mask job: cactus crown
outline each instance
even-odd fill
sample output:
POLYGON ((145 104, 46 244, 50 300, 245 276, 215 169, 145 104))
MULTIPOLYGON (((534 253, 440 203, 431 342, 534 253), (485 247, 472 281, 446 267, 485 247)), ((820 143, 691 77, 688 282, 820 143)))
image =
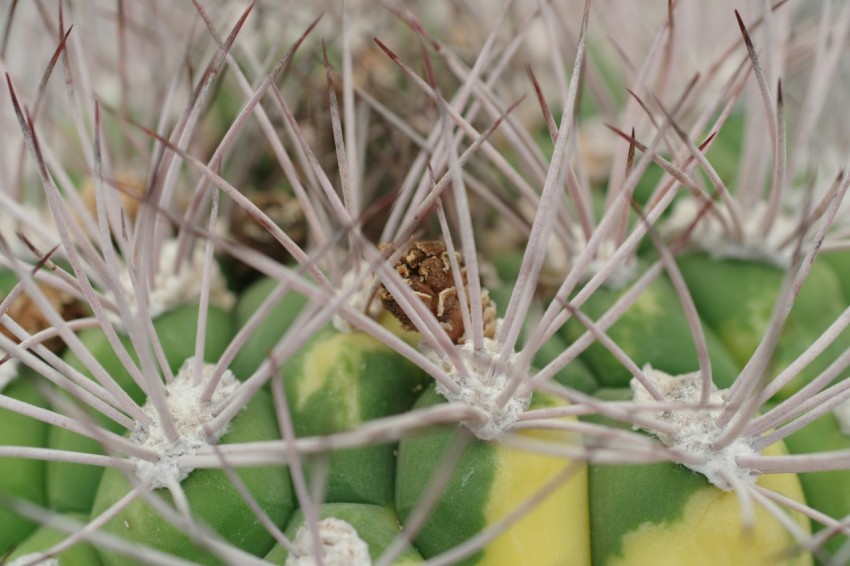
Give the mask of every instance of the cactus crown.
POLYGON ((433 2, 414 8, 347 1, 314 6, 259 0, 243 6, 62 2, 52 10, 11 3, 0 52, 9 97, 0 109, 0 420, 0 473, 7 461, 39 487, 0 484, 0 509, 19 531, 0 533, 0 554, 31 556, 25 538, 41 524, 67 534, 33 549, 50 557, 92 543, 103 561, 252 563, 264 558, 286 563, 365 564, 423 558, 450 564, 494 555, 576 563, 626 550, 639 526, 681 516, 705 481, 681 474, 683 465, 713 483, 709 498, 732 497, 742 530, 780 532, 764 555, 844 559, 848 553, 846 515, 807 473, 848 473, 847 438, 808 454, 803 439, 850 404, 848 229, 842 203, 850 181, 826 153, 846 154, 829 85, 840 80, 850 9, 825 2, 818 16, 791 1, 733 12, 695 2, 671 2, 663 14, 628 5, 611 12, 603 1, 507 2, 497 10, 476 0, 433 2), (659 488, 640 480, 678 477, 661 505, 635 504, 625 518, 610 512, 659 488), (587 485, 588 468, 596 481, 632 489, 626 496, 587 485), (546 529, 566 522, 569 537, 546 529))

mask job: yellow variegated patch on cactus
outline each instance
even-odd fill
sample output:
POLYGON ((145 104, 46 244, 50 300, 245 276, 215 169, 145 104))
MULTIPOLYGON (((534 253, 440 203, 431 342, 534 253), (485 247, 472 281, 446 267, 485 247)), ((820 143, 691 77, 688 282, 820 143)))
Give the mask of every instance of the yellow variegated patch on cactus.
POLYGON ((353 566, 435 564, 473 566, 834 566, 850 561, 850 248, 847 101, 850 2, 524 0, 145 2, 0 2, 0 333, 0 564, 46 559, 67 566, 193 563, 353 566))

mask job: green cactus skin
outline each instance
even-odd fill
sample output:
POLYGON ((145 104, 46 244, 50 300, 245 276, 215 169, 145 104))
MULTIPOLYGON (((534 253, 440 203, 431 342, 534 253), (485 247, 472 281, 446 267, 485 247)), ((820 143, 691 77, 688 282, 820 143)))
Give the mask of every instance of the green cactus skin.
POLYGON ((823 252, 818 257, 816 262, 820 261, 828 265, 834 271, 837 276, 839 285, 840 285, 845 304, 850 304, 850 252, 846 251, 838 251, 834 252, 823 252))
MULTIPOLYGON (((691 254, 677 259, 698 310, 705 323, 713 329, 741 367, 748 361, 766 332, 782 282, 784 273, 777 268, 757 263, 730 259, 716 260, 701 254, 691 254)), ((843 311, 847 304, 841 293, 837 276, 826 264, 816 262, 795 300, 774 353, 768 375, 775 376, 808 347, 843 311)), ((797 390, 821 372, 842 352, 850 346, 850 331, 845 330, 833 344, 778 393, 778 398, 783 398, 797 390)))
MULTIPOLYGON (((799 474, 808 505, 838 520, 850 515, 850 470, 838 470, 813 473, 799 474)), ((836 417, 830 412, 786 438, 785 442, 791 452, 796 454, 817 453, 850 449, 850 438, 840 430, 836 417)), ((848 540, 847 535, 839 535, 828 540, 825 546, 830 553, 837 552, 848 540)), ((817 531, 823 528, 815 522, 813 530, 817 531)))
MULTIPOLYGON (((257 556, 265 556, 274 544, 274 540, 254 515, 222 469, 199 469, 192 472, 181 484, 196 520, 211 528, 231 544, 257 556)), ((104 526, 105 531, 174 555, 204 564, 221 564, 215 556, 194 544, 183 530, 167 522, 144 500, 138 499, 104 526)), ((284 467, 266 466, 236 469, 237 473, 252 495, 274 523, 282 527, 286 524, 294 508, 294 499, 288 469, 284 467)), ((260 390, 248 404, 232 421, 229 429, 220 440, 220 444, 273 440, 280 437, 270 395, 260 390)), ((101 479, 92 511, 92 517, 99 515, 131 490, 131 486, 120 471, 108 468, 101 479)), ((98 548, 103 564, 114 566, 132 564, 124 555, 98 548)), ((170 503, 172 497, 162 489, 153 493, 170 503)))
MULTIPOLYGON (((403 440, 399 446, 396 507, 402 520, 406 519, 418 505, 421 497, 439 468, 444 465, 451 445, 458 440, 465 443, 458 459, 448 463, 449 481, 414 543, 425 558, 431 558, 458 545, 501 518, 556 474, 570 466, 569 460, 525 453, 507 448, 499 443, 477 440, 464 427, 430 427, 419 434, 403 440)), ((571 477, 550 495, 549 499, 484 548, 458 563, 465 565, 482 564, 486 565, 589 564, 590 560, 586 467, 580 463, 571 477)), ((415 404, 417 408, 431 406, 445 401, 434 387, 429 387, 415 404)), ((531 402, 534 409, 564 404, 543 394, 536 394, 531 402)), ((571 434, 534 431, 530 436, 569 443, 571 434)))
MULTIPOLYGON (((11 563, 15 560, 33 554, 46 552, 69 536, 67 533, 47 527, 40 527, 17 547, 8 557, 6 562, 11 563)), ((101 561, 93 545, 82 541, 53 557, 62 566, 100 566, 101 561)), ((68 514, 67 518, 75 520, 81 523, 85 523, 87 518, 85 515, 75 514, 68 514)))
MULTIPOLYGON (((307 301, 306 297, 294 292, 288 292, 270 312, 239 350, 229 368, 239 380, 243 380, 248 378, 267 357, 272 348, 288 329, 307 301)), ((253 283, 240 295, 233 312, 236 330, 242 328, 251 316, 279 283, 269 278, 262 278, 253 283)))
MULTIPOLYGON (((691 332, 673 287, 666 279, 656 279, 622 317, 606 332, 640 368, 647 363, 658 369, 674 375, 692 372, 700 368, 691 332)), ((596 377, 601 387, 627 387, 632 375, 601 344, 593 343, 580 357, 596 377)), ((704 328, 714 381, 720 387, 728 387, 738 374, 738 364, 733 360, 709 328, 704 328)), ((580 309, 594 321, 602 316, 615 302, 623 292, 602 288, 596 291, 580 309)), ((577 320, 572 319, 563 327, 563 333, 570 343, 587 331, 577 320)))
MULTIPOLYGON (((355 528, 360 539, 368 545, 371 558, 375 563, 401 533, 400 524, 397 516, 391 509, 374 505, 350 503, 330 503, 321 507, 319 514, 320 519, 332 517, 345 521, 355 528)), ((421 563, 425 561, 414 548, 407 546, 392 563, 393 566, 408 566, 421 563)), ((290 540, 294 539, 298 530, 304 523, 304 517, 301 510, 297 509, 284 532, 290 540)), ((279 544, 264 558, 273 564, 283 564, 289 555, 286 549, 279 544)))
MULTIPOLYGON (((51 461, 47 463, 47 490, 50 507, 59 511, 73 511, 86 513, 90 511, 103 469, 97 466, 51 461)), ((163 314, 154 321, 154 326, 172 372, 177 372, 185 359, 194 356, 194 346, 197 329, 198 306, 188 305, 163 314)), ((144 404, 145 394, 132 379, 112 349, 103 331, 98 328, 82 330, 79 335, 83 344, 136 403, 144 404)), ((231 315, 216 307, 209 307, 204 355, 206 361, 213 362, 220 357, 234 333, 231 315)), ((51 448, 97 454, 104 453, 97 441, 62 428, 50 427, 48 445, 51 448)), ((85 375, 93 377, 70 349, 65 355, 65 361, 85 375)), ((120 432, 120 426, 98 414, 93 414, 98 423, 113 432, 120 432)), ((119 338, 136 363, 138 359, 127 336, 119 334, 119 338)))
MULTIPOLYGON (((43 505, 46 501, 46 483, 45 462, 40 460, 14 458, 0 458, 2 469, 0 476, 0 494, 22 499, 38 505, 43 505)), ((44 447, 47 441, 48 426, 44 423, 8 410, 0 409, 0 445, 15 446, 44 447)), ((22 517, 7 507, 0 505, 0 557, 35 530, 38 525, 22 517)), ((44 407, 47 403, 36 386, 37 377, 29 369, 21 369, 18 377, 3 389, 2 394, 17 400, 36 406, 44 407)))
MULTIPOLYGON (((284 383, 296 433, 301 437, 353 430, 360 424, 376 418, 402 413, 410 409, 417 396, 429 379, 420 369, 370 336, 361 332, 343 333, 328 329, 317 334, 292 358, 282 365, 280 373, 284 383)), ((328 459, 329 466, 325 497, 325 502, 364 503, 388 505, 394 501, 395 454, 396 446, 392 443, 333 452, 328 459)), ((309 475, 314 464, 308 462, 306 466, 309 475)))

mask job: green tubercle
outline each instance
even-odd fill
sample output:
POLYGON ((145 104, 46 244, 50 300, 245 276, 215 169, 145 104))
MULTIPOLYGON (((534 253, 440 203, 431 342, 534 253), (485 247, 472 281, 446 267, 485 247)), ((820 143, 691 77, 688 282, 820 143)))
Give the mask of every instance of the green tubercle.
MULTIPOLYGON (((91 508, 103 469, 97 466, 52 461, 47 463, 47 484, 48 498, 51 508, 61 511, 88 512, 91 508)), ((176 374, 185 359, 193 356, 197 332, 198 306, 190 305, 175 309, 158 317, 153 323, 172 372, 176 374)), ((134 381, 115 353, 101 328, 81 330, 79 337, 85 347, 137 404, 144 404, 145 394, 134 381)), ((217 361, 234 334, 231 316, 221 309, 211 306, 208 312, 205 348, 204 353, 206 361, 217 361)), ((103 450, 99 443, 95 440, 58 427, 50 427, 48 444, 50 448, 102 455, 103 450)), ((68 349, 64 356, 65 362, 90 378, 94 378, 76 355, 68 349)), ((121 433, 121 426, 95 412, 92 418, 112 432, 121 433)), ((138 358, 127 335, 119 334, 119 339, 137 364, 138 358)))
MULTIPOLYGON (((605 333, 640 367, 647 363, 658 369, 674 375, 692 372, 700 369, 693 338, 678 297, 671 284, 665 279, 656 279, 627 311, 605 333)), ((602 344, 594 343, 580 356, 596 377, 602 387, 627 387, 632 375, 602 344)), ((704 329, 715 383, 720 387, 728 387, 738 374, 738 366, 708 327, 704 329)), ((580 309, 595 322, 613 305, 623 292, 600 287, 580 309)), ((570 343, 577 339, 587 330, 578 320, 570 319, 562 331, 570 343)))
MULTIPOLYGON (((46 501, 46 485, 45 462, 41 460, 18 458, 0 458, 2 469, 0 476, 0 494, 14 498, 19 498, 38 505, 44 505, 46 501)), ((42 422, 6 409, 0 409, 0 446, 44 447, 47 440, 48 425, 42 422)), ((37 524, 20 516, 6 506, 0 505, 0 557, 36 529, 37 524)), ((16 400, 36 406, 44 407, 47 403, 36 387, 37 377, 28 370, 23 370, 1 393, 16 400)))
MULTIPOLYGON (((397 516, 391 509, 377 505, 349 503, 329 503, 321 507, 319 515, 319 519, 335 518, 345 521, 355 528, 360 539, 367 544, 372 561, 377 562, 384 553, 401 533, 400 524, 397 516)), ((422 563, 423 559, 413 547, 407 546, 391 564, 395 566, 407 566, 422 563)), ((297 510, 288 524, 285 533, 290 540, 295 540, 299 529, 304 525, 304 516, 302 510, 297 510)), ((274 564, 284 564, 289 554, 282 545, 276 545, 265 559, 274 564)))
MULTIPOLYGON (((37 558, 38 554, 51 550, 54 546, 65 540, 70 534, 48 527, 41 527, 19 545, 15 549, 7 558, 5 564, 12 565, 17 560, 21 560, 21 565, 26 564, 37 558)), ((86 542, 80 542, 52 557, 61 566, 99 566, 101 562, 94 546, 86 542)), ((67 518, 74 520, 81 524, 85 524, 88 519, 85 515, 75 514, 69 514, 67 518)))
MULTIPOLYGON (((344 333, 328 329, 317 334, 292 358, 282 365, 280 372, 285 387, 296 432, 299 437, 330 434, 356 429, 359 424, 381 417, 408 411, 429 378, 419 368, 372 337, 360 332, 344 333)), ((387 506, 393 501, 393 480, 395 472, 395 444, 384 444, 336 451, 329 455, 325 463, 321 457, 307 463, 308 474, 317 465, 329 464, 325 502, 369 503, 387 506)))
MULTIPOLYGON (((423 556, 430 559, 453 548, 503 519, 554 478, 566 474, 565 480, 541 503, 476 552, 458 563, 467 565, 509 566, 547 564, 589 564, 590 558, 586 467, 564 458, 509 447, 499 442, 485 442, 474 438, 465 427, 443 426, 429 428, 401 442, 399 450, 396 507, 403 522, 416 509, 429 484, 441 473, 447 474, 447 483, 414 543, 423 556), (458 442, 461 449, 455 459, 447 459, 458 442)), ((577 436, 564 431, 524 431, 516 436, 555 444, 561 447, 581 443, 577 436)), ((416 408, 424 408, 445 401, 433 388, 428 388, 416 404, 416 408)), ((535 394, 531 409, 560 406, 565 403, 541 394, 535 394)))
MULTIPOLYGON (((241 380, 247 379, 266 359, 274 346, 289 328, 307 302, 303 295, 290 291, 284 295, 280 302, 271 309, 268 315, 248 338, 236 355, 230 366, 231 371, 241 380)), ((243 292, 234 308, 234 315, 236 330, 242 328, 267 297, 272 293, 278 282, 267 277, 255 282, 243 292)))
MULTIPOLYGON (((702 254, 690 254, 677 259, 701 317, 713 329, 740 366, 745 365, 765 335, 786 273, 777 268, 757 263, 730 259, 715 259, 702 254)), ((816 261, 797 296, 783 328, 768 371, 770 377, 776 376, 814 342, 828 326, 840 316, 847 304, 842 295, 836 275, 827 265, 816 261)), ((850 330, 846 330, 828 348, 777 394, 781 398, 787 397, 825 369, 839 355, 850 346, 850 330)))
MULTIPOLYGON (((274 540, 250 508, 222 469, 195 469, 181 484, 195 520, 210 528, 232 545, 257 556, 264 556, 274 544, 274 540)), ((205 564, 223 564, 215 555, 195 544, 184 530, 166 521, 142 498, 138 498, 104 526, 104 531, 182 558, 205 564)), ((288 469, 281 466, 237 468, 236 472, 252 496, 275 524, 283 527, 294 509, 294 500, 288 469)), ((236 415, 228 430, 220 440, 220 444, 251 442, 278 439, 279 435, 274 409, 269 395, 260 390, 242 411, 236 415)), ((103 513, 132 489, 124 475, 119 470, 109 469, 102 476, 92 511, 93 517, 103 513)), ((98 549, 104 564, 122 566, 135 563, 119 553, 105 549, 98 549)), ((171 496, 165 489, 157 489, 152 496, 160 497, 169 505, 173 504, 171 496)))

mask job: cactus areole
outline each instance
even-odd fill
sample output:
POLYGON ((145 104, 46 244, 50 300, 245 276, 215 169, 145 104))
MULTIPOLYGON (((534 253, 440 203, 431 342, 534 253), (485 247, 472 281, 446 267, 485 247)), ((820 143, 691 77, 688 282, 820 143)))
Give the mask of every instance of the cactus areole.
POLYGON ((164 564, 326 566, 445 564, 471 566, 745 565, 830 566, 850 563, 850 249, 847 93, 833 85, 849 84, 850 2, 621 2, 611 11, 602 0, 445 0, 411 3, 348 1, 128 2, 65 0, 61 2, 10 2, 0 13, 0 63, 5 79, 0 104, 0 564, 78 566, 164 564))

